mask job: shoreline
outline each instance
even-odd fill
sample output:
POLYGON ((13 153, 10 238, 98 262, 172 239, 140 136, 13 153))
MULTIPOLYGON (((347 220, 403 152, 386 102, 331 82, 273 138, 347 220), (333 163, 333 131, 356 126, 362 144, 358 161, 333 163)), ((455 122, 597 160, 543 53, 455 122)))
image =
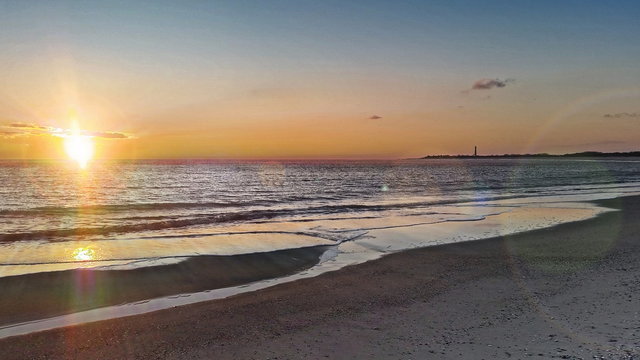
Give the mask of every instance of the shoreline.
POLYGON ((577 198, 572 201, 566 199, 560 202, 563 206, 556 208, 553 201, 542 206, 500 205, 496 203, 488 207, 491 211, 482 210, 462 221, 451 220, 420 223, 388 223, 384 226, 373 227, 349 240, 330 245, 320 245, 235 255, 201 255, 171 264, 147 266, 124 270, 118 269, 84 268, 0 277, 0 288, 5 289, 0 301, 0 339, 75 325, 137 315, 202 302, 217 300, 270 287, 280 284, 309 278, 411 249, 438 246, 451 243, 462 243, 552 227, 562 224, 593 218, 602 213, 615 210, 599 206, 595 202, 577 198), (26 293, 25 285, 35 289, 26 293), (556 214, 558 210, 572 213, 556 214), (15 305, 15 298, 20 298, 20 303, 15 305))
POLYGON ((600 318, 582 314, 606 309, 623 324, 637 315, 639 261, 638 224, 634 221, 640 213, 640 196, 597 201, 598 205, 623 209, 617 212, 609 212, 588 220, 503 237, 403 251, 375 260, 317 276, 219 300, 193 304, 146 314, 74 326, 0 340, 0 354, 3 359, 15 358, 29 347, 29 357, 51 357, 115 358, 128 357, 155 358, 259 357, 296 355, 342 357, 365 355, 364 350, 397 358, 404 346, 397 345, 410 335, 421 339, 423 345, 408 347, 414 356, 460 357, 457 350, 473 351, 499 357, 532 355, 531 338, 540 340, 532 346, 545 355, 590 354, 594 351, 623 358, 629 354, 638 354, 637 336, 640 331, 631 324, 620 334, 600 318), (575 331, 576 326, 560 326, 549 320, 565 317, 567 322, 574 321, 570 315, 559 313, 558 308, 568 313, 579 311, 581 322, 600 321, 593 329, 582 325, 578 334, 587 333, 597 341, 575 341, 575 336, 547 337, 562 327, 575 331), (490 345, 477 340, 460 342, 481 329, 494 326, 498 323, 509 341, 492 338, 490 345), (528 317, 536 324, 527 339, 513 339, 513 333, 524 329, 513 321, 528 317), (598 307, 578 306, 556 301, 562 295, 598 303, 598 307), (505 308, 490 308, 495 304, 487 299, 498 296, 509 297, 504 307, 520 307, 505 317, 505 308), (594 297, 579 291, 581 286, 588 286, 593 280, 603 294, 594 297), (342 331, 357 333, 362 347, 349 345, 355 335, 334 336, 342 331), (602 330, 612 328, 608 336, 618 338, 602 339, 602 330), (135 334, 137 347, 128 346, 131 334, 135 334), (303 345, 298 351, 290 346, 292 339, 303 345), (415 320, 429 313, 429 323, 415 320), (449 328, 464 319, 469 322, 454 329, 449 328), (467 325, 480 320, 483 325, 471 328, 467 325), (606 292, 631 292, 613 297, 606 292), (450 335, 447 341, 436 340, 445 333, 450 335), (70 341, 84 346, 63 346, 70 341), (392 327, 385 326, 396 321, 402 322, 392 327))

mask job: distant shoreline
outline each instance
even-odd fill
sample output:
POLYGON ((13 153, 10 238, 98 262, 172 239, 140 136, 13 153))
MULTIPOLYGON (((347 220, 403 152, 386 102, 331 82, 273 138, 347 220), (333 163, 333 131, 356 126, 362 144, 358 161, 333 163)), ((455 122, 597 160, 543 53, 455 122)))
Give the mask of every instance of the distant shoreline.
POLYGON ((413 158, 413 160, 428 159, 463 159, 486 158, 600 158, 623 157, 640 157, 640 151, 624 152, 608 152, 586 151, 585 152, 562 154, 550 154, 546 153, 526 154, 503 154, 481 155, 464 155, 460 154, 456 155, 430 155, 418 158, 413 158))

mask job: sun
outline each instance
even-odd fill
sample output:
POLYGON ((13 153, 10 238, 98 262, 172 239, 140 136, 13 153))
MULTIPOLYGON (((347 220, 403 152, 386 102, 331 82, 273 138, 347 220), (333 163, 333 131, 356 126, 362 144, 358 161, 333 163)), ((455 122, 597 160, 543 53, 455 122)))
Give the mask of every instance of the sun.
POLYGON ((78 133, 74 133, 65 137, 64 144, 65 150, 70 159, 74 160, 81 168, 85 168, 92 157, 94 149, 93 142, 92 138, 88 136, 82 135, 78 133))

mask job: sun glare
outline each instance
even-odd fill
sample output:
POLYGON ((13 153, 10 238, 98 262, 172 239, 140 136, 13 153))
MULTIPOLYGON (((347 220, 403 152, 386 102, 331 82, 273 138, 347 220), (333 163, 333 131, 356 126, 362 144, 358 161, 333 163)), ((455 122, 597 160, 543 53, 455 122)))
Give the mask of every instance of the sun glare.
POLYGON ((74 160, 81 168, 85 168, 93 155, 93 142, 90 136, 84 136, 76 133, 76 134, 69 135, 65 138, 64 142, 65 150, 70 159, 74 160))

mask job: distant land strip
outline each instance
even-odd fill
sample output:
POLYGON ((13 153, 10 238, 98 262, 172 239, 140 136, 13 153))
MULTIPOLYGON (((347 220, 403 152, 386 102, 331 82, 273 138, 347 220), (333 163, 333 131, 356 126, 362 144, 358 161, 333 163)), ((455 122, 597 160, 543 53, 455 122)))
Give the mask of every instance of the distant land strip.
POLYGON ((622 152, 608 152, 586 151, 585 152, 562 154, 550 154, 546 153, 526 154, 504 154, 482 155, 475 155, 471 154, 467 155, 462 154, 456 155, 431 155, 422 157, 417 159, 460 159, 483 158, 586 158, 619 157, 640 157, 640 151, 622 152))

